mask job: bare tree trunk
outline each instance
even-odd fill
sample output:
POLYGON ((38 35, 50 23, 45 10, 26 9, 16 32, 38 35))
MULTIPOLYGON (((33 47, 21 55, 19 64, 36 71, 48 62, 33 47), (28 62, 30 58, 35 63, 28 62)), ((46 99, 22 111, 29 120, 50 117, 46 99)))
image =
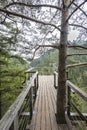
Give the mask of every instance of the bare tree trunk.
POLYGON ((58 79, 58 83, 57 98, 57 116, 56 114, 57 118, 57 123, 61 124, 65 124, 66 122, 65 117, 65 113, 66 97, 66 63, 67 51, 66 53, 67 49, 67 43, 68 27, 68 22, 66 22, 66 20, 68 16, 68 12, 67 3, 69 0, 65 0, 66 3, 64 3, 62 13, 61 28, 60 42, 59 53, 59 66, 58 70, 59 74, 58 79))

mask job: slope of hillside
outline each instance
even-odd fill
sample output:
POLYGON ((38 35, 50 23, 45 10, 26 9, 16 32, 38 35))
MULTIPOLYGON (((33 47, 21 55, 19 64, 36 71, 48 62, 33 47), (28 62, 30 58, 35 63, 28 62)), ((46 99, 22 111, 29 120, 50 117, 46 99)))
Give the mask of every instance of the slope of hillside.
POLYGON ((39 72, 41 74, 53 74, 53 72, 56 67, 58 63, 58 50, 52 49, 54 50, 49 50, 46 54, 37 59, 36 58, 33 62, 32 60, 31 66, 36 68, 39 72))

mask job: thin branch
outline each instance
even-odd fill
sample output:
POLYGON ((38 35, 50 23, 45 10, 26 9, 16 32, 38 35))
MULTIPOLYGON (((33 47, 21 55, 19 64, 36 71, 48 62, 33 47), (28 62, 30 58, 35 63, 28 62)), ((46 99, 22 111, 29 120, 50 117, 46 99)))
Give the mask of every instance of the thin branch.
POLYGON ((55 29, 54 27, 54 29, 49 31, 45 33, 45 35, 42 40, 42 45, 43 45, 45 41, 48 34, 51 33, 52 35, 52 33, 55 29))
POLYGON ((65 6, 64 1, 65 0, 62 0, 62 6, 64 7, 65 6))
MULTIPOLYGON (((69 24, 70 26, 74 26, 85 29, 87 32, 87 28, 81 25, 75 24, 69 24)), ((59 28, 61 25, 58 25, 59 28)))
POLYGON ((86 1, 87 3, 87 0, 86 0, 80 4, 69 16, 66 21, 67 22, 75 12, 79 9, 80 9, 80 7, 84 4, 85 4, 86 1))
POLYGON ((68 8, 72 5, 75 0, 72 0, 69 5, 68 8))
POLYGON ((70 68, 74 67, 87 65, 87 62, 82 62, 84 63, 79 63, 71 65, 67 65, 66 68, 70 68))
POLYGON ((74 54, 69 54, 66 56, 70 57, 68 56, 72 56, 79 55, 77 56, 82 55, 87 55, 87 53, 76 53, 74 54))
POLYGON ((74 26, 82 28, 86 30, 87 32, 87 28, 81 25, 75 24, 69 24, 70 26, 74 26))
POLYGON ((14 12, 4 9, 0 8, 0 11, 5 13, 9 15, 13 15, 19 17, 29 20, 33 22, 39 23, 45 25, 49 25, 55 28, 61 32, 61 29, 56 26, 56 25, 49 23, 48 23, 38 20, 32 18, 19 13, 14 12))
POLYGON ((36 5, 28 4, 20 2, 14 2, 12 3, 11 3, 5 6, 4 8, 7 8, 13 5, 17 5, 24 6, 37 8, 40 7, 48 7, 57 9, 61 11, 61 7, 56 6, 52 5, 44 4, 40 4, 36 5))
POLYGON ((35 50, 33 54, 32 61, 34 59, 36 52, 40 47, 38 46, 35 50))
POLYGON ((87 50, 87 47, 86 47, 79 45, 68 45, 69 48, 73 48, 78 49, 78 48, 85 49, 87 50))
POLYGON ((5 21, 7 17, 7 15, 6 13, 4 18, 3 21, 0 22, 0 24, 3 24, 5 21))
POLYGON ((33 54, 33 58, 31 59, 34 59, 36 51, 38 51, 39 48, 44 47, 49 47, 57 49, 59 49, 59 46, 55 45, 38 45, 33 54))
POLYGON ((57 49, 59 49, 59 46, 57 45, 37 45, 40 47, 51 47, 57 49))
MULTIPOLYGON (((80 12, 81 10, 83 14, 87 17, 87 15, 84 10, 83 12, 83 9, 79 8, 80 12)), ((73 3, 73 6, 74 4, 77 8, 78 7, 77 4, 73 3)))

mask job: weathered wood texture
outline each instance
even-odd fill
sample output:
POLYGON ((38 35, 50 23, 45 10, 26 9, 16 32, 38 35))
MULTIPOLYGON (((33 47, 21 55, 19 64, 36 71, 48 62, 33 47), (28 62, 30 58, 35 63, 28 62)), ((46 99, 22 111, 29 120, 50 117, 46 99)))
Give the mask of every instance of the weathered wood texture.
POLYGON ((53 78, 54 80, 53 76, 39 76, 39 86, 37 96, 34 110, 34 114, 30 125, 30 130, 68 130, 68 129, 66 124, 62 125, 58 125, 56 122, 56 116, 55 118, 56 108, 56 94, 57 94, 56 90, 53 86, 54 83, 53 78))
MULTIPOLYGON (((29 92, 30 91, 32 90, 32 86, 34 85, 34 82, 37 78, 38 72, 34 73, 36 74, 33 74, 32 78, 26 82, 26 83, 22 91, 19 95, 15 101, 10 107, 9 109, 0 121, 0 130, 10 130, 8 129, 13 130, 18 130, 19 125, 18 127, 18 121, 17 123, 19 116, 18 118, 18 114, 25 99, 29 92)), ((33 108, 31 108, 30 113, 31 116, 33 111, 33 108)), ((33 93, 30 94, 33 96, 33 93)), ((36 87, 37 87, 36 83, 35 86, 36 87)))

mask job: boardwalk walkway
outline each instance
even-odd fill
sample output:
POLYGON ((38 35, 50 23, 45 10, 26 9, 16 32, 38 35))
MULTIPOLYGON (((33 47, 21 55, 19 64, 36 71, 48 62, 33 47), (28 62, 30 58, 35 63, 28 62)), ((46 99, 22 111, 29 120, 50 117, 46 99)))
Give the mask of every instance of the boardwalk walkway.
POLYGON ((58 125, 56 122, 55 114, 56 112, 56 91, 54 87, 53 86, 53 76, 39 76, 39 86, 36 100, 34 110, 34 114, 32 118, 32 120, 30 126, 30 130, 68 130, 67 126, 65 125, 58 125))

